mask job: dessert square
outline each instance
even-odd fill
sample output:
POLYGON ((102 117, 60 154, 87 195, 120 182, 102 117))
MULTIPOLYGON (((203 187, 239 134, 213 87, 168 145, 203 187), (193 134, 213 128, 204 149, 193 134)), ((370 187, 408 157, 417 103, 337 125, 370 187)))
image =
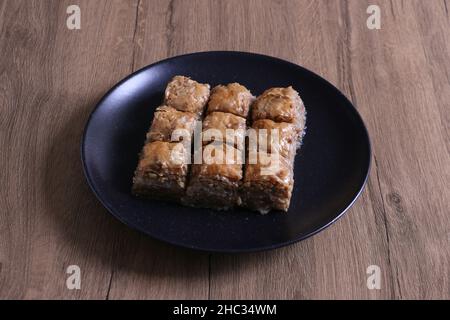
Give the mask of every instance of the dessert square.
POLYGON ((225 210, 229 209, 240 204, 239 188, 243 175, 242 162, 243 164, 243 150, 239 150, 229 145, 212 143, 203 147, 203 163, 199 164, 193 164, 192 167, 189 181, 183 203, 189 206, 211 208, 225 210))
POLYGON ((243 150, 245 145, 246 119, 230 113, 218 112, 214 112, 207 115, 203 121, 203 144, 207 144, 213 141, 218 141, 232 145, 240 150, 243 150))
POLYGON ((162 141, 168 142, 173 141, 182 141, 179 136, 188 138, 190 141, 194 130, 197 118, 195 114, 188 112, 183 112, 168 106, 161 106, 156 109, 151 127, 147 135, 147 142, 162 141))
POLYGON ((246 118, 249 112, 250 106, 255 98, 248 89, 238 83, 233 83, 226 85, 219 85, 213 88, 211 94, 210 100, 208 104, 207 113, 211 113, 217 111, 231 113, 235 115, 240 116, 246 118))
POLYGON ((190 161, 190 156, 189 152, 182 143, 155 141, 146 144, 141 153, 140 158, 133 180, 133 193, 141 196, 154 198, 167 199, 178 201, 184 193, 188 169, 188 164, 190 161))
POLYGON ((204 109, 208 101, 210 94, 210 88, 209 84, 202 84, 187 77, 181 76, 175 76, 167 85, 165 92, 164 104, 174 108, 180 111, 190 112, 200 116, 204 109))
POLYGON ((272 88, 267 90, 257 98, 252 107, 252 121, 263 119, 269 119, 278 122, 287 122, 296 124, 300 131, 304 129, 305 116, 305 107, 297 91, 295 91, 291 86, 286 88, 272 88))
POLYGON ((258 153, 256 156, 256 161, 246 160, 251 162, 246 164, 244 179, 240 190, 241 198, 244 206, 250 209, 258 211, 263 214, 267 213, 272 209, 284 211, 288 210, 292 194, 293 184, 293 171, 291 162, 281 157, 274 159, 268 159, 266 153, 258 153))
POLYGON ((262 119, 254 122, 251 129, 249 129, 248 149, 256 152, 257 150, 269 153, 275 153, 277 152, 286 159, 293 159, 295 156, 296 150, 299 145, 299 132, 294 124, 283 122, 277 122, 267 119, 262 119))

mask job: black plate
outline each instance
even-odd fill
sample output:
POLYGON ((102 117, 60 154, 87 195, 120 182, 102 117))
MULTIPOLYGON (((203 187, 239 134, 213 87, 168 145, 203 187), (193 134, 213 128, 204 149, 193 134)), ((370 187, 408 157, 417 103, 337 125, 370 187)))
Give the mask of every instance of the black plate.
POLYGON ((371 155, 369 138, 362 120, 348 99, 326 80, 299 66, 273 57, 241 52, 202 52, 175 57, 153 64, 134 73, 119 83, 104 96, 90 116, 82 142, 82 162, 89 185, 102 203, 113 215, 124 223, 155 238, 172 244, 194 249, 222 252, 243 252, 277 248, 307 238, 333 223, 350 207, 362 190, 369 171, 371 155), (161 102, 165 86, 174 75, 187 75, 198 81, 214 85, 235 82, 243 84, 257 96, 270 87, 291 85, 299 91, 307 110, 307 129, 302 148, 296 158, 295 167, 295 184, 290 208, 287 214, 274 212, 264 215, 242 209, 226 212, 185 207, 180 205, 149 200, 141 200, 132 196, 130 191, 133 172, 155 109, 161 102))

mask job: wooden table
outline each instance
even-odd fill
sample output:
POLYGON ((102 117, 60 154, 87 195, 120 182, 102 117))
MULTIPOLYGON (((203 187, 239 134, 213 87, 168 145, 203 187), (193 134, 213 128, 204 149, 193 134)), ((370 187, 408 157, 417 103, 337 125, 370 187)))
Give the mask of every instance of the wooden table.
POLYGON ((164 299, 281 298, 289 299, 332 298, 394 299, 450 298, 449 262, 450 258, 450 2, 446 0, 340 1, 336 0, 300 1, 254 1, 122 0, 30 1, 0 0, 0 166, 0 298, 164 299), (305 241, 282 249, 262 253, 235 255, 197 253, 160 243, 127 228, 106 212, 88 188, 80 164, 80 138, 89 113, 106 90, 129 73, 153 62, 175 55, 205 50, 233 50, 257 52, 283 58, 315 71, 340 88, 356 105, 368 127, 373 145, 373 164, 366 190, 348 213, 332 227, 305 241), (81 29, 70 30, 66 25, 68 5, 77 4, 81 10, 81 29), (66 285, 67 267, 78 265, 81 272, 81 290, 69 290, 66 285), (380 9, 381 29, 369 29, 367 7, 376 2, 380 9), (370 290, 367 285, 371 265, 380 266, 380 289, 370 290))

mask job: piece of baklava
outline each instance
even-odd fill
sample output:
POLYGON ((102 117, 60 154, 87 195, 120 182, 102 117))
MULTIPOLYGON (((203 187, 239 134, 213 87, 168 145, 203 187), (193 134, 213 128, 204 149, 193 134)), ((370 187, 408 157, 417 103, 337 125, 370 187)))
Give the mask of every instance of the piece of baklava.
POLYGON ((252 121, 263 119, 269 119, 278 122, 282 122, 293 123, 298 127, 299 131, 303 130, 306 117, 305 107, 297 91, 290 86, 285 88, 272 88, 265 91, 257 98, 252 107, 252 121))
POLYGON ((203 121, 203 126, 202 133, 204 145, 208 144, 213 141, 220 141, 231 145, 243 151, 245 145, 246 119, 231 113, 219 112, 213 112, 208 114, 203 121))
POLYGON ((146 144, 141 153, 140 158, 133 180, 133 193, 140 196, 179 201, 184 193, 188 169, 188 165, 190 157, 190 151, 186 149, 183 143, 155 141, 146 144))
POLYGON ((192 113, 179 111, 173 107, 165 106, 161 106, 156 109, 151 127, 147 135, 147 142, 164 141, 168 142, 173 141, 181 141, 185 138, 191 139, 195 127, 197 116, 192 113), (183 137, 183 139, 179 138, 183 137))
POLYGON ((304 105, 297 92, 291 87, 285 88, 270 88, 258 97, 252 107, 252 121, 253 137, 249 134, 248 154, 244 177, 240 192, 243 206, 264 214, 272 209, 284 211, 288 210, 291 199, 294 180, 294 163, 296 152, 300 146, 305 130, 306 113, 304 105))
POLYGON ((291 123, 281 122, 275 122, 269 119, 262 119, 254 122, 252 126, 253 132, 249 134, 249 149, 266 152, 270 154, 273 153, 278 153, 283 157, 287 159, 293 159, 298 146, 299 134, 297 127, 291 123), (252 149, 253 146, 258 147, 258 149, 252 149), (256 136, 252 136, 253 133, 256 136))
POLYGON ((245 168, 245 176, 240 191, 241 199, 244 206, 250 209, 258 211, 262 214, 266 214, 272 209, 284 211, 288 210, 292 193, 293 185, 294 184, 292 162, 280 156, 263 152, 264 153, 256 153, 254 162, 248 158, 245 168))
POLYGON ((167 85, 165 92, 164 104, 177 109, 177 110, 196 114, 197 116, 201 115, 208 101, 210 94, 210 88, 209 84, 202 84, 187 77, 181 76, 175 76, 167 85))
POLYGON ((193 164, 185 196, 183 199, 183 203, 190 206, 226 210, 241 204, 239 192, 240 183, 243 176, 243 171, 242 167, 243 161, 243 150, 239 150, 228 144, 219 144, 215 142, 203 147, 203 159, 201 164, 193 164))
POLYGON ((188 169, 191 159, 191 151, 192 137, 197 120, 201 117, 209 98, 210 88, 209 84, 202 84, 183 76, 175 76, 168 84, 165 91, 164 104, 156 109, 151 127, 146 137, 146 141, 140 155, 140 159, 134 176, 132 190, 134 194, 145 197, 180 201, 185 191, 188 169))
POLYGON ((213 88, 211 94, 210 100, 208 104, 207 113, 218 112, 216 111, 231 113, 235 115, 240 116, 246 118, 249 112, 250 106, 255 98, 247 88, 243 86, 238 83, 232 83, 227 85, 219 85, 213 88))

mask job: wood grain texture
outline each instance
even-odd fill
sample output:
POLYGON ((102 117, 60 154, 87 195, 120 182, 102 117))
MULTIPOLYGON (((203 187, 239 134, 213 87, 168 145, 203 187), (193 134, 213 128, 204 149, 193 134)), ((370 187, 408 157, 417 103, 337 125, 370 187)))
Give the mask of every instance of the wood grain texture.
POLYGON ((449 3, 445 0, 380 0, 375 2, 362 0, 277 1, 141 0, 79 0, 82 17, 81 30, 71 31, 66 28, 66 9, 73 1, 3 0, 0 4, 0 131, 0 177, 4 187, 0 191, 0 298, 125 299, 167 299, 278 298, 299 299, 330 298, 397 299, 420 298, 449 299, 450 225, 450 67, 449 3), (341 89, 356 105, 368 127, 374 155, 368 184, 360 198, 344 217, 331 227, 308 240, 276 251, 243 255, 205 254, 180 249, 151 240, 125 227, 108 215, 88 189, 80 165, 79 144, 86 119, 96 102, 109 87, 134 70, 169 56, 204 50, 236 50, 262 53, 286 59, 317 72, 341 89), (82 274, 81 290, 67 290, 66 285, 66 267, 79 264, 82 274), (381 9, 381 30, 369 30, 366 25, 368 4, 378 4, 381 9), (368 265, 379 265, 382 273, 381 290, 369 290, 366 285, 368 265))

